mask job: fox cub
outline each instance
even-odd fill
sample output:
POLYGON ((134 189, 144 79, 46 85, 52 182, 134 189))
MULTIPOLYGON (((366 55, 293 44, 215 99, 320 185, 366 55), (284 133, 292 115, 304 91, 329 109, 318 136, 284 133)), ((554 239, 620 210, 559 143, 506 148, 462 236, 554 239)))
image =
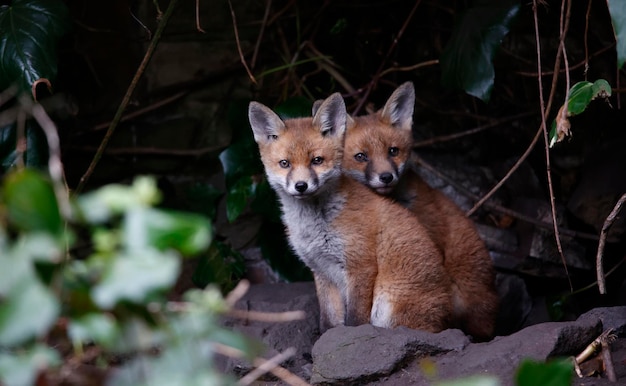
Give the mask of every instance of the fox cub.
POLYGON ((382 109, 373 114, 349 118, 343 165, 344 173, 380 194, 388 196, 411 210, 425 227, 428 234, 443 255, 445 271, 452 284, 454 325, 478 339, 486 339, 492 336, 498 307, 498 298, 495 288, 494 272, 489 254, 473 224, 455 204, 441 192, 430 187, 411 168, 413 114, 415 99, 413 83, 407 82, 398 87, 392 94, 382 109))
POLYGON ((436 332, 450 327, 453 308, 451 283, 443 267, 443 257, 426 230, 410 211, 385 197, 378 195, 360 183, 342 173, 344 140, 348 116, 341 94, 335 93, 321 103, 313 117, 282 120, 270 108, 253 101, 249 106, 249 119, 269 183, 278 195, 290 244, 298 256, 313 272, 320 305, 320 331, 339 325, 357 325, 368 323, 382 327, 404 326, 436 332))

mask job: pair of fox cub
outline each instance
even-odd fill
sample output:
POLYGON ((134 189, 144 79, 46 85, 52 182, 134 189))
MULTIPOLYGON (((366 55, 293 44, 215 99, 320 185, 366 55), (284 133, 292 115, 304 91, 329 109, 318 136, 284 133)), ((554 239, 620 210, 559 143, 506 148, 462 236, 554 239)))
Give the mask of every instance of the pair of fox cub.
POLYGON ((320 308, 320 328, 322 332, 333 326, 370 324, 387 328, 402 326, 436 332, 449 328, 460 328, 479 341, 489 339, 493 334, 498 301, 494 285, 494 272, 488 252, 471 222, 451 200, 425 183, 410 167, 415 90, 408 81, 395 90, 383 108, 374 114, 352 117, 348 115, 342 97, 336 93, 314 104, 312 117, 283 120, 269 108, 257 102, 249 103, 249 118, 269 183, 278 195, 282 209, 282 219, 287 228, 289 242, 299 257, 313 272, 320 308))

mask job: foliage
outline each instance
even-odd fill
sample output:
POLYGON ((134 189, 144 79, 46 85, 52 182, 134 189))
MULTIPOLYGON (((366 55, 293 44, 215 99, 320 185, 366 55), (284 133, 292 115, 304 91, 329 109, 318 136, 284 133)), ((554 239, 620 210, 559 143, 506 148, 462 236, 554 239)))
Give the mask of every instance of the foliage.
POLYGON ((565 105, 560 110, 552 124, 551 130, 549 134, 549 146, 551 147, 558 142, 562 141, 566 137, 571 135, 569 117, 577 115, 583 112, 592 101, 597 98, 608 99, 611 95, 611 88, 608 82, 602 78, 592 83, 587 81, 577 83, 569 89, 566 114, 564 118, 562 111, 565 105))
POLYGON ((220 327, 217 318, 228 308, 217 287, 189 290, 181 303, 167 302, 167 293, 177 279, 182 256, 196 254, 206 249, 211 241, 211 225, 208 219, 197 215, 154 208, 160 197, 153 178, 139 177, 130 185, 108 185, 73 200, 75 218, 64 224, 50 183, 44 175, 26 168, 7 175, 4 180, 0 202, 0 265, 11 268, 0 270, 0 383, 15 385, 31 385, 41 372, 60 366, 60 353, 48 347, 44 340, 63 325, 79 356, 83 346, 95 344, 102 348, 102 361, 109 355, 125 355, 129 358, 112 375, 111 384, 121 385, 152 384, 228 384, 229 380, 210 366, 215 343, 226 344, 248 353, 255 353, 256 346, 242 337, 220 327), (72 249, 77 232, 89 232, 92 245, 85 257, 76 258, 72 249))
POLYGON ((617 46, 616 45, 617 57, 617 68, 621 69, 626 59, 626 4, 624 1, 616 0, 608 0, 607 2, 615 35, 617 46))
POLYGON ((442 70, 442 84, 448 87, 461 88, 469 94, 487 102, 491 96, 495 75, 493 60, 502 40, 510 30, 510 25, 519 11, 521 4, 517 1, 482 0, 475 2, 474 6, 465 13, 456 27, 442 54, 440 59, 442 70))
POLYGON ((4 90, 16 82, 20 92, 30 92, 34 83, 42 79, 51 82, 57 75, 57 45, 60 38, 68 31, 71 24, 67 8, 61 0, 13 0, 7 5, 0 6, 0 68, 0 89, 4 90))
POLYGON ((573 374, 573 363, 571 359, 566 359, 554 360, 546 362, 539 362, 529 359, 522 362, 517 370, 516 381, 518 386, 531 386, 535 385, 552 386, 570 386, 573 374))

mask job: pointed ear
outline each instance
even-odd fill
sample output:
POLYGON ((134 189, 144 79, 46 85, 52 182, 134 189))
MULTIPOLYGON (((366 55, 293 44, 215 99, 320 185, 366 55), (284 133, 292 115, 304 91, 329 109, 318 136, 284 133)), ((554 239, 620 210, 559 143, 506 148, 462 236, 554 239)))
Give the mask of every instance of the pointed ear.
POLYGON ((319 99, 314 102, 312 108, 312 116, 316 116, 315 115, 323 102, 324 101, 323 99, 319 99))
POLYGON ((405 82, 394 91, 386 103, 381 113, 381 118, 384 122, 388 123, 397 128, 412 129, 414 107, 415 103, 415 91, 412 82, 405 82))
POLYGON ((271 109, 260 103, 252 101, 249 105, 248 114, 250 124, 253 132, 256 143, 267 143, 277 139, 278 136, 282 134, 285 129, 284 123, 277 114, 272 111, 271 109))
POLYGON ((313 118, 313 125, 318 127, 323 136, 343 136, 346 129, 347 117, 348 117, 344 101, 339 93, 334 93, 322 102, 315 114, 313 118))

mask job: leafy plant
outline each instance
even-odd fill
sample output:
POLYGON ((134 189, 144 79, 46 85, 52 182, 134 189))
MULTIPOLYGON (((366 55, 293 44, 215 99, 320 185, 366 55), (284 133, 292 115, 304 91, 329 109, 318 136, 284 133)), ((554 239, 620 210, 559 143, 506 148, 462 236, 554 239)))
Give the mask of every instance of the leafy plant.
POLYGON ((531 386, 535 385, 550 386, 570 386, 573 373, 573 364, 572 360, 566 359, 562 359, 545 362, 540 362, 528 359, 520 364, 517 371, 516 378, 516 382, 518 386, 531 386))
POLYGON ((102 362, 112 355, 124 355, 128 358, 111 376, 111 383, 120 385, 188 383, 225 384, 231 382, 211 366, 215 343, 225 344, 251 354, 257 351, 258 346, 219 326, 217 317, 228 309, 219 289, 212 286, 188 291, 179 303, 167 302, 167 295, 178 277, 182 256, 194 255, 207 249, 211 241, 211 223, 206 217, 154 208, 160 197, 154 179, 140 176, 130 185, 108 185, 78 198, 73 202, 75 215, 66 225, 61 217, 52 186, 45 176, 33 170, 23 169, 5 176, 0 203, 0 264, 8 269, 0 270, 0 384, 27 385, 62 363, 61 354, 44 343, 59 328, 75 348, 74 355, 80 357, 83 347, 94 344, 100 347, 102 362), (74 234, 83 231, 89 232, 92 245, 81 259, 74 256, 74 234))

